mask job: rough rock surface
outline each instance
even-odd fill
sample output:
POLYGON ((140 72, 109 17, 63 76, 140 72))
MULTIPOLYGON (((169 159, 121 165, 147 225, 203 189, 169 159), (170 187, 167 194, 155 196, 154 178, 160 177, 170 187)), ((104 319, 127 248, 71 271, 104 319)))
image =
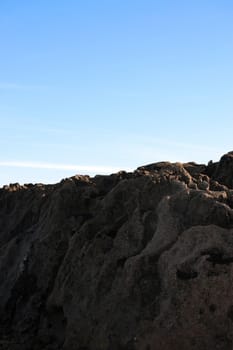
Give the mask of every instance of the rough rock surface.
POLYGON ((219 162, 206 165, 191 163, 187 164, 162 162, 141 167, 131 173, 122 172, 108 176, 74 176, 55 185, 29 184, 22 186, 15 184, 3 187, 0 191, 0 349, 17 350, 180 350, 233 349, 233 152, 222 157, 219 162))

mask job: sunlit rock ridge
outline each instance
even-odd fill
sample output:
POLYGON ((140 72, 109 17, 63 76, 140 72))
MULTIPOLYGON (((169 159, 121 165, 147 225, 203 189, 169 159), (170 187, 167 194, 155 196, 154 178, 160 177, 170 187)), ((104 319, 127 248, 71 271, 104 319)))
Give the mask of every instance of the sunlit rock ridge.
POLYGON ((160 162, 140 167, 132 173, 121 172, 107 176, 74 176, 54 185, 11 184, 0 189, 0 349, 17 350, 179 350, 233 349, 233 152, 228 152, 217 162, 211 161, 207 164, 160 162))

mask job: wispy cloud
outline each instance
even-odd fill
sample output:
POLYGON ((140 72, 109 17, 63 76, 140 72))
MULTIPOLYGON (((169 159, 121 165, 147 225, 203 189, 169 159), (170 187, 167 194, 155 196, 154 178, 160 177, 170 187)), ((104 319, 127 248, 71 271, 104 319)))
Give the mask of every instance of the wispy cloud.
POLYGON ((32 162, 12 161, 0 161, 0 166, 3 167, 12 167, 23 168, 40 169, 55 170, 74 171, 79 172, 96 173, 100 173, 104 174, 113 173, 118 171, 121 170, 120 168, 108 166, 97 166, 66 164, 52 163, 36 162, 32 162))
POLYGON ((17 84, 9 83, 0 82, 0 89, 8 89, 6 90, 11 89, 17 89, 19 86, 17 84))
POLYGON ((41 88, 44 86, 38 85, 22 84, 18 83, 2 82, 0 82, 0 90, 23 90, 41 88))

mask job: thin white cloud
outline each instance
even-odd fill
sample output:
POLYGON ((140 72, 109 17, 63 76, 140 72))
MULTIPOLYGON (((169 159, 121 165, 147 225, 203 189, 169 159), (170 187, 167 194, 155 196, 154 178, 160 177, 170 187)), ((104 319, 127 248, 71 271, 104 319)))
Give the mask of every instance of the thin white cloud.
POLYGON ((44 86, 36 85, 31 85, 15 83, 4 82, 0 82, 0 90, 17 90, 30 89, 41 88, 44 86))
POLYGON ((22 87, 23 86, 13 83, 8 83, 0 82, 0 89, 18 89, 22 87))
POLYGON ((58 170, 82 172, 95 173, 103 173, 105 174, 117 172, 122 169, 116 167, 106 166, 95 166, 67 164, 50 163, 38 162, 33 162, 11 161, 0 161, 0 166, 3 167, 13 167, 22 168, 41 169, 54 170, 58 170))

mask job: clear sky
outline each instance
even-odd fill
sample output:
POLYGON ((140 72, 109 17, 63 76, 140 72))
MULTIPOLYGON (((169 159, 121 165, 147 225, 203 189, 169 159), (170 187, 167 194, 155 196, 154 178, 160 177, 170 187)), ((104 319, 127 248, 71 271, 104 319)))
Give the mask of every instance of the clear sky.
POLYGON ((54 182, 77 173, 87 174, 110 173, 122 169, 133 169, 141 165, 161 160, 206 162, 211 159, 216 161, 224 153, 233 149, 233 0, 42 0, 38 1, 24 0, 0 0, 0 118, 1 126, 0 149, 0 185, 11 182, 54 182))

